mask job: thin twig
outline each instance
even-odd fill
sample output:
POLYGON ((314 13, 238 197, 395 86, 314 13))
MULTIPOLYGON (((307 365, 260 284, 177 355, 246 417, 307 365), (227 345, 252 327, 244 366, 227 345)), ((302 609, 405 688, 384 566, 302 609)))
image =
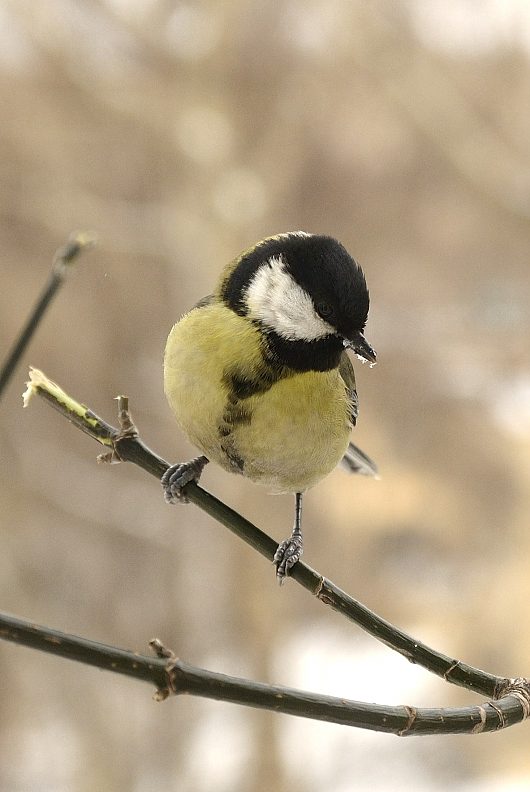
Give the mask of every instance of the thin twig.
MULTIPOLYGON (((510 680, 480 670, 441 653, 416 640, 374 613, 304 563, 299 562, 292 568, 291 577, 321 601, 406 658, 449 682, 495 699, 503 695, 510 680)), ((120 429, 112 426, 70 396, 38 370, 31 369, 28 387, 24 395, 25 406, 33 394, 38 394, 78 427, 109 449, 99 460, 112 462, 131 461, 159 479, 170 464, 150 450, 140 439, 123 401, 124 397, 118 397, 119 405, 120 429)), ((272 562, 278 543, 257 527, 192 481, 186 488, 187 498, 272 562)))
POLYGON ((71 235, 67 243, 56 252, 53 261, 52 268, 42 292, 18 338, 0 370, 0 398, 12 376, 19 361, 59 288, 63 282, 67 268, 78 256, 81 252, 94 244, 95 240, 94 236, 85 232, 79 232, 71 235))
POLYGON ((526 680, 511 680, 499 700, 465 708, 416 708, 405 705, 397 706, 370 704, 278 686, 267 685, 202 669, 188 664, 179 659, 157 639, 149 642, 157 657, 146 656, 47 628, 0 613, 0 638, 154 684, 157 689, 155 699, 161 701, 172 695, 188 694, 308 718, 403 736, 465 733, 475 734, 502 729, 520 722, 530 715, 530 688, 526 680))
POLYGON ((163 688, 167 685, 166 664, 157 659, 103 644, 38 625, 4 613, 0 613, 0 635, 1 639, 73 660, 151 683, 158 688, 163 688))

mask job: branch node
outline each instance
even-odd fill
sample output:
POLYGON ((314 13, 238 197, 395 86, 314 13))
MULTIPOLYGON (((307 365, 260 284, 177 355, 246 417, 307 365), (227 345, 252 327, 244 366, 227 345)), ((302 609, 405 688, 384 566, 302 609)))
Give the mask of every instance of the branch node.
POLYGON ((129 409, 129 400, 127 395, 120 395, 114 398, 118 403, 118 420, 121 431, 119 437, 133 437, 135 438, 139 436, 138 430, 133 421, 129 409))
POLYGON ((450 676, 461 664, 459 660, 453 660, 453 661, 449 667, 444 673, 442 678, 446 681, 451 682, 450 676))
POLYGON ((115 431, 112 436, 112 449, 105 453, 98 455, 97 460, 98 463, 117 464, 124 460, 119 451, 119 447, 120 441, 127 439, 138 439, 139 433, 132 419, 129 409, 129 398, 124 395, 120 395, 114 398, 118 403, 118 417, 119 431, 115 431))
POLYGON ((530 718, 530 682, 529 678, 519 677, 504 680, 504 684, 498 685, 495 694, 495 699, 503 698, 509 696, 516 698, 520 702, 523 713, 523 719, 530 718))
POLYGON ((118 418, 119 430, 113 434, 112 443, 112 451, 98 456, 97 461, 105 463, 116 464, 125 461, 120 453, 119 448, 120 441, 127 439, 138 439, 139 433, 132 419, 129 409, 129 398, 124 395, 120 395, 114 398, 118 403, 118 418))
POLYGON ((417 712, 416 708, 408 705, 404 705, 404 709, 406 710, 408 717, 407 723, 402 729, 397 732, 397 736, 406 736, 411 729, 417 717, 417 712))
POLYGON ((167 687, 165 688, 158 688, 155 692, 152 697, 154 701, 158 703, 164 701, 170 697, 171 693, 167 687))
POLYGON ((110 464, 117 464, 123 461, 117 453, 115 449, 111 449, 113 450, 98 455, 96 458, 97 463, 110 464))
POLYGON ((498 718, 498 724, 497 729, 501 729, 505 728, 506 724, 506 717, 501 708, 496 705, 493 701, 489 701, 488 704, 495 712, 498 718))
POLYGON ((325 605, 333 605, 334 600, 330 593, 326 588, 326 580, 322 575, 319 580, 318 584, 314 592, 315 596, 325 605))
POLYGON ((154 638, 149 641, 149 645, 158 658, 165 659, 169 659, 174 660, 176 657, 173 651, 165 646, 158 638, 154 638))
POLYGON ((168 660, 165 669, 167 684, 166 686, 158 688, 153 695, 153 699, 157 702, 161 702, 173 695, 177 695, 177 688, 175 682, 176 670, 178 663, 178 659, 173 651, 165 646, 159 639, 155 638, 149 641, 149 645, 158 658, 168 660))
POLYGON ((480 718, 479 722, 474 726, 471 733, 474 734, 478 734, 483 732, 486 724, 486 720, 487 716, 485 708, 482 706, 478 706, 478 711, 480 718))

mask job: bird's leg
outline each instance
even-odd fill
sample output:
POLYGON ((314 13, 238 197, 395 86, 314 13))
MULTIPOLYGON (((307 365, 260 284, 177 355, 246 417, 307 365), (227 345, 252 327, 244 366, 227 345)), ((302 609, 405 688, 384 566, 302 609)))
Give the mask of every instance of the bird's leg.
POLYGON ((291 569, 300 558, 303 552, 303 541, 301 529, 302 501, 302 493, 299 492, 295 494, 295 519, 293 529, 290 537, 279 544, 274 557, 273 561, 276 565, 276 573, 279 584, 283 584, 286 576, 289 575, 291 569))
POLYGON ((202 473, 204 466, 210 461, 204 456, 200 456, 187 462, 174 464, 167 469, 161 478, 161 482, 164 492, 164 497, 167 503, 189 503, 189 500, 185 493, 184 489, 187 484, 192 481, 198 482, 202 473))

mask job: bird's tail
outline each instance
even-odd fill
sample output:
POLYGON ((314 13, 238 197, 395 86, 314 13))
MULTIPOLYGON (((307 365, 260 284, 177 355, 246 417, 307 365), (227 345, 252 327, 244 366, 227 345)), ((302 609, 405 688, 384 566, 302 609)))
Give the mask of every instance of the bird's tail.
POLYGON ((339 464, 342 468, 351 473, 379 478, 378 472, 378 468, 375 462, 356 446, 350 442, 344 456, 339 464))

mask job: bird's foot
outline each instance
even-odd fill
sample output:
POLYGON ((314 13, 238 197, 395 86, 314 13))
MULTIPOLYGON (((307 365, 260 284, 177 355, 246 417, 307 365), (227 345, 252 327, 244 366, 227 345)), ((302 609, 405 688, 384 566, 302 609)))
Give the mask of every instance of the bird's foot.
POLYGON ((188 504, 189 500, 184 490, 187 484, 193 481, 198 483, 204 467, 209 460, 204 456, 200 456, 187 462, 174 464, 167 469, 161 478, 161 482, 164 492, 164 498, 166 502, 171 504, 180 503, 188 504))
POLYGON ((292 534, 290 537, 279 544, 274 557, 273 562, 276 566, 276 574, 279 585, 282 585, 286 578, 290 573, 291 568, 298 562, 303 552, 303 542, 301 534, 292 534))

